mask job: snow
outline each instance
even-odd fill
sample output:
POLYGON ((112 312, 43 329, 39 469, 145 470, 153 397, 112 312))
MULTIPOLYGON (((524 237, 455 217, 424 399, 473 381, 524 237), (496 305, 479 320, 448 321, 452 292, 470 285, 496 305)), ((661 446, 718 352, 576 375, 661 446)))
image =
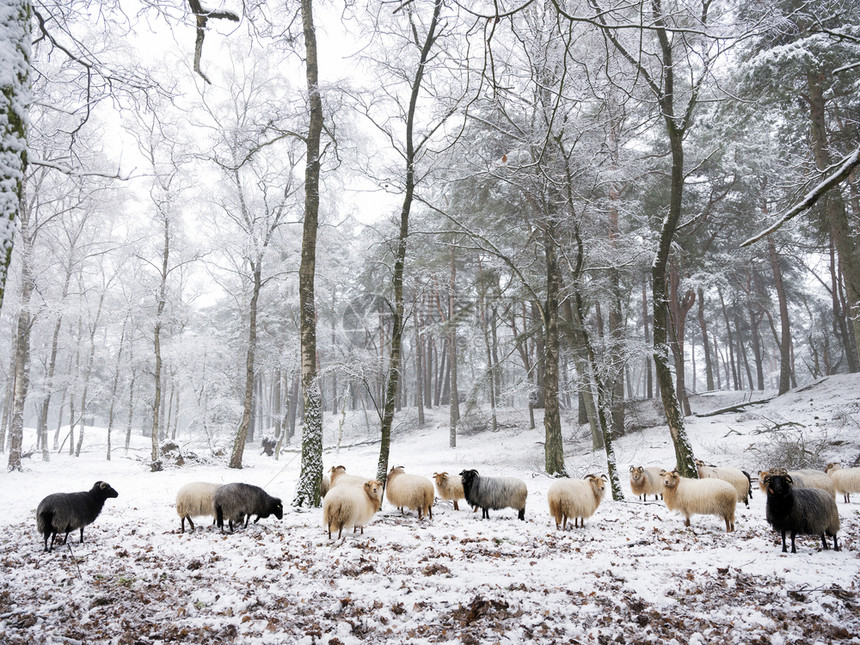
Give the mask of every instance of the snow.
MULTIPOLYGON (((385 505, 363 531, 330 541, 323 530, 321 509, 286 508, 282 522, 272 517, 226 535, 200 517, 195 531, 181 534, 173 502, 178 487, 190 481, 247 481, 289 501, 299 476, 299 452, 286 453, 277 462, 250 445, 243 471, 208 462, 150 473, 145 437, 136 436, 136 450, 127 458, 119 448, 110 462, 104 461, 99 429, 90 429, 80 458, 54 454, 50 463, 28 458, 23 471, 0 474, 0 500, 5 511, 0 524, 0 642, 154 643, 168 641, 274 643, 518 643, 524 641, 602 643, 860 643, 857 593, 860 580, 860 494, 848 504, 839 499, 841 551, 823 550, 818 538, 798 536, 798 554, 782 553, 779 540, 764 520, 765 498, 756 487, 749 509, 739 505, 735 532, 726 534, 720 517, 694 516, 690 529, 661 502, 635 500, 624 475, 625 501, 605 500, 583 528, 557 531, 547 511, 546 492, 552 480, 540 472, 543 456, 542 432, 528 430, 528 411, 498 410, 502 431, 459 435, 457 448, 448 447, 447 408, 433 408, 423 429, 415 428, 406 412, 398 415, 389 461, 421 475, 473 467, 485 474, 521 477, 530 488, 524 523, 512 509, 490 511, 490 520, 438 500, 430 521, 385 505), (51 492, 87 489, 101 478, 120 492, 86 531, 84 545, 73 534, 68 545, 44 554, 33 515, 40 498, 51 492)), ((807 440, 826 436, 830 460, 852 463, 860 445, 860 375, 833 376, 765 403, 714 416, 686 418, 686 427, 696 456, 719 465, 736 465, 754 473, 763 444, 773 443, 778 435, 762 430, 784 420, 800 424, 807 440)), ((673 451, 666 427, 654 427, 616 439, 616 454, 623 473, 631 465, 671 465, 673 451)), ((354 426, 345 433, 355 446, 324 452, 325 467, 344 463, 351 474, 374 474, 379 444, 358 441, 366 431, 354 426)), ((590 452, 590 435, 565 423, 566 465, 573 476, 604 470, 602 455, 590 452)), ((692 397, 693 410, 703 412, 750 400, 747 392, 692 397)), ((336 435, 340 416, 326 420, 326 446, 336 435)))

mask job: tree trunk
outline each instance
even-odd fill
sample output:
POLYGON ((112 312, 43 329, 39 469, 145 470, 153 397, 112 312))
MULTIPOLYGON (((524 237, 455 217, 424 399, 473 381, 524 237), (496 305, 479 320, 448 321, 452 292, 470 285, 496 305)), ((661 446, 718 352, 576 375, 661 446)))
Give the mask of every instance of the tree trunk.
POLYGON ((318 80, 317 44, 313 16, 312 0, 301 0, 301 12, 306 54, 305 62, 310 115, 308 135, 306 141, 305 202, 301 260, 299 275, 301 355, 301 380, 304 404, 304 414, 301 469, 293 505, 297 507, 306 506, 319 506, 323 464, 322 460, 323 420, 322 400, 317 373, 316 326, 316 314, 314 297, 316 252, 320 195, 320 142, 323 123, 323 109, 318 80))
POLYGON ((544 241, 546 264, 546 300, 543 312, 545 345, 543 390, 545 394, 544 428, 545 432, 545 470, 551 476, 568 477, 565 467, 559 403, 559 298, 561 278, 557 255, 555 229, 549 221, 545 224, 544 241))
POLYGON ((706 391, 710 392, 714 390, 714 371, 711 354, 710 344, 704 310, 704 294, 703 290, 700 286, 698 289, 698 309, 697 316, 703 340, 703 347, 705 363, 706 381, 706 391))
POLYGON ((32 12, 30 0, 8 0, 0 17, 0 31, 3 47, 4 71, 0 96, 0 308, 3 303, 7 277, 12 255, 14 226, 14 221, 24 206, 24 185, 28 160, 27 131, 29 105, 31 100, 30 83, 31 24, 32 12))
MULTIPOLYGON (((853 329, 855 352, 860 352, 860 243, 856 234, 856 226, 852 227, 848 219, 844 201, 839 190, 831 190, 823 197, 825 221, 837 250, 846 288, 847 306, 847 317, 851 321, 853 329)), ((832 164, 828 149, 828 138, 826 126, 825 103, 824 93, 822 87, 821 71, 815 70, 807 73, 808 101, 810 112, 812 146, 816 167, 823 172, 832 164)))
POLYGON ((30 310, 31 296, 35 285, 32 270, 32 257, 31 240, 29 239, 27 206, 22 203, 21 210, 21 226, 22 266, 21 270, 22 284, 20 307, 17 319, 17 333, 15 347, 15 356, 14 389, 9 436, 9 448, 8 471, 22 471, 23 414, 29 387, 30 359, 30 334, 33 321, 30 310))
POLYGON ((252 409, 254 397, 255 377, 255 360, 257 340, 257 305, 262 284, 261 277, 261 258, 257 256, 253 271, 253 287, 249 307, 248 345, 246 355, 246 367, 242 417, 234 441, 228 467, 241 470, 244 450, 252 420, 252 409))
POLYGON ((778 299, 781 325, 781 335, 779 340, 780 358, 779 394, 785 394, 791 387, 791 333, 787 298, 782 279, 782 275, 773 235, 767 237, 769 257, 774 277, 774 284, 778 299))
POLYGON ((423 312, 421 308, 421 303, 416 299, 413 306, 415 307, 414 329, 415 333, 415 403, 417 410, 417 419, 419 428, 423 428, 425 423, 424 400, 424 371, 423 361, 424 345, 422 341, 421 323, 423 316, 423 312))
POLYGON ((121 362, 125 341, 124 341, 129 318, 127 315, 122 328, 117 356, 114 375, 112 383, 108 416, 108 424, 106 432, 106 460, 111 461, 112 441, 112 431, 114 419, 116 395, 121 372, 121 362))
POLYGON ((449 446, 452 448, 456 447, 457 439, 457 425, 460 419, 459 406, 459 392, 457 382, 457 321, 455 313, 456 276, 455 248, 452 242, 451 251, 451 266, 448 305, 448 320, 449 366, 450 397, 449 412, 449 446))
POLYGON ((169 219, 164 214, 164 234, 162 254, 161 279, 158 295, 156 318, 153 336, 155 361, 154 375, 154 393, 151 435, 151 457, 150 468, 153 473, 162 470, 160 459, 159 433, 160 429, 159 425, 160 413, 162 405, 162 372, 161 335, 163 322, 162 318, 166 302, 166 286, 168 274, 170 241, 169 230, 169 219))

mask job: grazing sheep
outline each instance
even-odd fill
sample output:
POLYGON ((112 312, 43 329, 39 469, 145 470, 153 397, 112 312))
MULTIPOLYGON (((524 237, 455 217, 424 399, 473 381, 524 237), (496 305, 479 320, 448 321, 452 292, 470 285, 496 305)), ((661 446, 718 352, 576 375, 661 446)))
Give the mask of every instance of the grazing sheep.
MULTIPOLYGON (((814 488, 822 490, 826 492, 835 499, 836 494, 833 480, 826 474, 820 471, 808 469, 785 471, 793 480, 794 488, 814 488)), ((759 484, 760 490, 766 493, 767 487, 764 481, 768 474, 776 474, 780 471, 786 469, 772 469, 758 472, 759 484)))
POLYGON ((840 523, 835 500, 823 490, 812 488, 795 488, 791 477, 784 468, 769 473, 765 478, 767 489, 766 519, 776 531, 780 531, 782 540, 782 552, 786 552, 786 533, 791 532, 791 552, 796 553, 795 540, 796 534, 821 535, 824 549, 828 549, 826 535, 832 535, 834 550, 838 551, 837 533, 840 527, 840 523))
POLYGON ((497 510, 508 507, 518 510, 518 519, 525 520, 525 505, 528 492, 525 482, 519 479, 511 477, 492 477, 480 476, 477 470, 463 470, 460 474, 463 484, 465 498, 469 504, 482 509, 482 518, 489 518, 489 509, 497 510))
POLYGON ((700 479, 720 479, 729 483, 736 489, 738 501, 743 502, 749 507, 749 501, 751 493, 751 481, 749 476, 740 469, 732 467, 721 467, 711 466, 706 464, 697 458, 695 461, 700 479))
POLYGON ((716 478, 695 480, 683 477, 675 470, 670 472, 665 470, 660 473, 664 488, 663 494, 665 503, 670 510, 678 510, 685 516, 685 526, 690 526, 690 517, 695 514, 703 514, 718 515, 725 520, 727 533, 734 530, 735 510, 737 502, 737 491, 730 483, 716 478))
POLYGON ((630 469, 630 479, 631 489, 634 494, 643 499, 643 501, 647 501, 647 496, 653 494, 656 500, 662 494, 663 486, 660 477, 661 468, 655 467, 631 466, 630 469))
POLYGON ((243 521, 246 528, 251 515, 256 515, 255 524, 262 518, 266 518, 273 514, 280 520, 283 516, 283 508, 281 500, 270 496, 260 487, 243 483, 231 483, 220 487, 212 498, 218 527, 223 531, 224 519, 228 520, 230 531, 234 531, 234 523, 239 526, 243 521))
POLYGON ((338 529, 338 540, 341 536, 343 529, 351 527, 360 527, 362 535, 364 526, 381 507, 382 499, 382 484, 374 479, 365 482, 362 488, 348 485, 333 486, 325 498, 323 506, 323 515, 324 525, 331 540, 332 525, 338 529))
POLYGON ((47 496, 39 503, 36 514, 38 532, 44 535, 44 551, 52 551, 57 534, 61 532, 65 532, 63 544, 67 543, 68 535, 72 530, 80 529, 80 543, 83 543, 83 529, 97 518, 102 510, 106 499, 118 497, 118 493, 108 483, 98 480, 89 491, 69 493, 55 493, 47 496), (47 542, 50 536, 50 548, 47 542))
POLYGON ((184 533, 184 525, 187 518, 191 532, 195 528, 191 517, 210 516, 215 517, 213 497, 222 484, 203 482, 191 482, 181 487, 177 493, 176 500, 176 510, 181 520, 181 533, 184 533))
POLYGON ((329 475, 324 474, 320 482, 320 497, 324 498, 331 486, 331 479, 329 475))
POLYGON ((350 475, 346 474, 346 468, 342 465, 331 467, 330 474, 330 488, 337 485, 350 484, 363 487, 366 482, 372 480, 372 478, 356 475, 350 475))
POLYGON ((434 494, 433 483, 427 477, 411 474, 407 474, 402 466, 392 467, 388 474, 385 494, 389 502, 400 509, 403 515, 403 508, 407 507, 417 511, 420 520, 425 512, 432 520, 432 506, 434 502, 434 494))
POLYGON ((860 468, 854 468, 842 469, 840 464, 833 462, 828 464, 825 470, 834 485, 834 491, 843 494, 844 503, 850 503, 850 493, 860 493, 860 468))
POLYGON ((566 530, 566 523, 569 518, 574 517, 574 527, 578 527, 581 518, 581 525, 584 529, 584 519, 590 517, 598 507, 605 491, 606 477, 589 474, 583 479, 560 479, 553 482, 548 491, 547 496, 550 514, 554 517, 557 529, 566 530))
POLYGON ((439 496, 443 499, 453 501, 454 510, 459 510, 458 501, 465 498, 461 476, 449 476, 447 472, 433 474, 439 496))

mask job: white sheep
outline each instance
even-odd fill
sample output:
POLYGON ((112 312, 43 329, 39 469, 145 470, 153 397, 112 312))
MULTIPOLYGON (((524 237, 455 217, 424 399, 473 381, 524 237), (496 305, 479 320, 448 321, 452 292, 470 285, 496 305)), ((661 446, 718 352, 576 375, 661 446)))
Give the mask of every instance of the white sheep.
POLYGON ((458 475, 453 476, 449 476, 446 471, 441 473, 434 473, 433 477, 435 481, 437 491, 442 499, 453 501, 454 510, 459 510, 458 501, 465 498, 465 494, 463 488, 462 477, 458 475))
POLYGON ((207 516, 215 517, 213 497, 222 484, 203 482, 191 482, 181 487, 176 496, 176 510, 181 520, 181 533, 184 533, 184 525, 187 518, 191 531, 195 531, 192 517, 207 516))
POLYGON ((727 482, 733 486, 737 493, 737 500, 745 503, 748 508, 751 491, 751 481, 748 475, 740 469, 733 467, 720 467, 707 465, 698 458, 695 461, 700 479, 720 479, 727 482))
POLYGON ((690 517, 695 514, 703 514, 718 515, 725 520, 727 533, 734 530, 735 510, 737 502, 737 490, 730 484, 720 479, 691 479, 680 476, 677 470, 669 471, 663 470, 660 475, 664 486, 663 493, 665 503, 669 510, 677 510, 685 516, 685 526, 690 526, 690 517))
POLYGON ((330 475, 324 474, 321 479, 320 484, 320 497, 324 498, 331 486, 331 480, 330 475))
POLYGON ((652 467, 634 466, 630 465, 630 483, 632 492, 636 495, 647 501, 647 495, 654 495, 656 500, 662 493, 663 486, 660 477, 660 473, 663 469, 659 467, 652 467))
POLYGON ((835 491, 843 495, 845 504, 850 502, 850 493, 860 493, 860 468, 854 468, 842 469, 840 464, 834 462, 827 464, 826 473, 831 479, 833 483, 835 491))
POLYGON ((419 519, 426 513, 432 520, 432 506, 434 502, 434 492, 433 483, 426 477, 405 473, 405 469, 401 465, 393 468, 388 473, 385 493, 387 500, 403 512, 404 507, 417 510, 419 519))
POLYGON ((330 486, 329 491, 333 487, 337 485, 349 484, 361 487, 363 487, 366 482, 371 480, 371 478, 358 475, 350 475, 346 473, 346 467, 342 465, 331 467, 330 474, 330 486))
POLYGON ((362 535, 364 526, 380 508, 382 501, 382 484, 374 480, 369 480, 364 483, 363 487, 348 485, 333 486, 325 497, 323 507, 323 520, 330 540, 333 525, 338 529, 338 538, 340 538, 344 528, 360 528, 362 535))
POLYGON ((584 528, 584 519, 590 517, 598 507, 605 491, 606 477, 589 474, 583 479, 559 479, 552 483, 548 490, 547 497, 550 513, 554 517, 557 529, 566 530, 566 524, 569 518, 574 518, 574 527, 580 526, 584 528))
POLYGON ((825 473, 817 470, 809 469, 804 469, 788 471, 784 469, 771 469, 758 472, 759 483, 759 487, 762 492, 767 492, 767 485, 763 482, 768 475, 773 475, 784 472, 791 477, 794 488, 813 488, 822 490, 826 492, 835 499, 836 495, 833 479, 825 473))

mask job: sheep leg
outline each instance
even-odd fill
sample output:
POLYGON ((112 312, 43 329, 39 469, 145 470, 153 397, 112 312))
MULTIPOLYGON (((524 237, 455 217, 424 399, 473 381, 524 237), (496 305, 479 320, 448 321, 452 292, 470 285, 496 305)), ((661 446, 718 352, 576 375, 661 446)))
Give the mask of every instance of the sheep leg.
POLYGON ((690 527, 691 525, 690 517, 689 516, 685 516, 685 525, 686 527, 690 527))
POLYGON ((458 501, 456 500, 453 501, 454 509, 456 511, 460 510, 459 509, 458 505, 458 501))
POLYGON ((430 506, 427 507, 427 512, 429 519, 432 519, 432 507, 430 506))
POLYGON ((795 540, 797 532, 793 531, 791 533, 791 539, 792 547, 791 551, 792 553, 796 553, 796 551, 795 540))
POLYGON ((840 547, 838 545, 837 541, 837 537, 835 533, 833 534, 834 550, 835 551, 840 551, 840 547))
POLYGON ((821 533, 821 537, 823 544, 823 549, 825 550, 829 550, 829 545, 828 545, 825 533, 821 533))
POLYGON ((781 531, 782 545, 782 551, 783 553, 787 552, 786 537, 786 531, 781 531))
POLYGON ((518 513, 518 519, 525 521, 525 509, 523 508, 524 509, 520 509, 518 513))
POLYGON ((84 530, 82 526, 80 529, 80 542, 81 544, 84 542, 83 535, 84 530))

